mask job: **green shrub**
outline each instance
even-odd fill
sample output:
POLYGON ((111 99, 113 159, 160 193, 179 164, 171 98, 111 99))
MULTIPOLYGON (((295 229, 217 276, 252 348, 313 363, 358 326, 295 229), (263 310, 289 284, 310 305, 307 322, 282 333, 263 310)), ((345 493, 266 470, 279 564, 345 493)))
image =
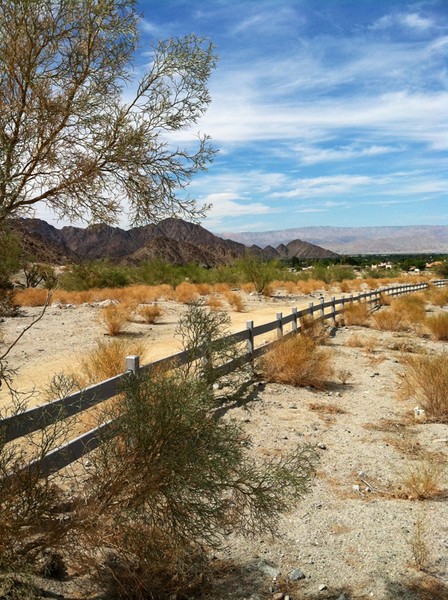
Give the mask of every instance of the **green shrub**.
POLYGON ((307 492, 315 469, 316 453, 311 447, 299 447, 283 459, 260 464, 250 458, 247 448, 250 442, 236 423, 214 418, 210 411, 213 403, 210 387, 201 381, 154 372, 150 375, 131 376, 124 388, 122 398, 108 418, 115 418, 115 425, 94 456, 86 489, 84 529, 78 539, 80 560, 101 584, 110 598, 130 599, 186 597, 200 581, 207 559, 206 549, 217 549, 230 532, 252 533, 275 529, 278 516, 307 492))
POLYGON ((69 272, 63 274, 59 281, 59 286, 63 289, 69 291, 79 291, 88 290, 94 288, 105 288, 124 287, 132 283, 131 270, 127 268, 120 267, 112 264, 106 261, 102 262, 85 263, 72 265, 69 272))

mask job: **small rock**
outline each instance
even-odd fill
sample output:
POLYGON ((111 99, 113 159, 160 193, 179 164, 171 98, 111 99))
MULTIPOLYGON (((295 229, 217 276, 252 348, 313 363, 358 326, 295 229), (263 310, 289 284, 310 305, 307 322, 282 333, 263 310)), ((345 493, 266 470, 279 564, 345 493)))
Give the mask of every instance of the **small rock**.
POLYGON ((276 592, 272 597, 273 600, 283 600, 284 598, 284 594, 281 592, 276 592))
POLYGON ((297 409, 297 404, 295 403, 290 403, 288 406, 288 408, 293 409, 297 409))
POLYGON ((305 578, 305 576, 303 572, 299 569, 296 568, 291 571, 288 576, 291 581, 295 581, 300 580, 305 578))
POLYGON ((319 443, 318 442, 317 447, 323 450, 326 450, 327 448, 325 444, 323 443, 319 443))
POLYGON ((323 591, 328 590, 327 585, 323 584, 320 584, 318 588, 320 592, 323 591))

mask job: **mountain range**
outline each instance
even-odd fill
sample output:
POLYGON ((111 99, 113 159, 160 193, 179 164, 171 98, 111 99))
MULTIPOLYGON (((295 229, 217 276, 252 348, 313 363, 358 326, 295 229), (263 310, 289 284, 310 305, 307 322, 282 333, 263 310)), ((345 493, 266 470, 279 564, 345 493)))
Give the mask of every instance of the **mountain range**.
POLYGON ((145 260, 158 259, 175 264, 197 263, 207 267, 211 267, 231 262, 241 257, 249 250, 264 259, 285 258, 317 259, 333 257, 338 257, 335 253, 308 242, 296 239, 274 247, 270 245, 263 248, 253 244, 249 248, 240 242, 216 236, 198 224, 190 223, 180 219, 168 218, 156 224, 152 224, 127 230, 103 224, 92 225, 85 228, 69 226, 58 229, 40 219, 16 219, 12 224, 12 228, 18 232, 21 245, 25 252, 36 261, 58 264, 83 261, 108 259, 116 263, 137 264, 145 260))
POLYGON ((267 245, 286 244, 297 238, 326 248, 340 254, 352 255, 357 254, 379 254, 448 253, 448 226, 425 226, 394 226, 372 227, 333 227, 329 226, 307 227, 261 232, 242 232, 238 233, 226 232, 219 235, 249 245, 267 245))

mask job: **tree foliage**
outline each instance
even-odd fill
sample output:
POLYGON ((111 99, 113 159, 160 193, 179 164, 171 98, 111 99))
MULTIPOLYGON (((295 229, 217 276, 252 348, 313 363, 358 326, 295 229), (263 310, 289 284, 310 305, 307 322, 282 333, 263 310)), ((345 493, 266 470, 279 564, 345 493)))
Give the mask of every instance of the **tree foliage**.
POLYGON ((123 209, 123 200, 128 200, 130 220, 135 223, 158 219, 168 215, 191 216, 200 211, 193 200, 178 198, 175 192, 186 187, 194 173, 206 168, 214 153, 207 136, 198 136, 197 147, 181 148, 168 143, 170 133, 193 126, 210 103, 207 81, 216 61, 212 43, 193 35, 161 42, 153 49, 149 69, 137 83, 134 78, 133 57, 138 48, 138 18, 135 0, 3 0, 0 4, 0 223, 7 218, 25 214, 38 203, 45 203, 60 217, 90 221, 115 222, 123 209))

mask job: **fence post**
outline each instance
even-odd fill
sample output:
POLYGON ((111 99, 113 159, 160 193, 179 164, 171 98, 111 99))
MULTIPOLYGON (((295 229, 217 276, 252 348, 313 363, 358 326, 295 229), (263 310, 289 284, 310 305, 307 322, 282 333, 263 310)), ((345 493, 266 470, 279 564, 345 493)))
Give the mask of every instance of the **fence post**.
POLYGON ((337 298, 333 297, 331 299, 332 304, 331 307, 331 313, 332 317, 333 325, 336 325, 336 299, 337 298))
POLYGON ((293 317, 292 326, 292 330, 295 332, 297 332, 297 307, 294 307, 290 310, 292 310, 293 317))
POLYGON ((323 321, 324 317, 324 306, 323 308, 324 303, 324 299, 322 296, 321 301, 320 312, 320 316, 322 319, 323 321))
POLYGON ((247 340, 246 347, 246 351, 252 358, 254 351, 254 337, 253 333, 254 325, 254 321, 246 321, 246 328, 248 331, 249 336, 247 340))
POLYGON ((313 317, 314 307, 313 302, 310 302, 309 305, 309 312, 311 316, 312 317, 313 317))
POLYGON ((131 372, 136 375, 140 367, 140 360, 138 355, 130 355, 125 358, 125 372, 131 372))
POLYGON ((282 318, 282 314, 281 312, 276 314, 277 324, 277 339, 281 339, 283 336, 283 329, 282 318))

